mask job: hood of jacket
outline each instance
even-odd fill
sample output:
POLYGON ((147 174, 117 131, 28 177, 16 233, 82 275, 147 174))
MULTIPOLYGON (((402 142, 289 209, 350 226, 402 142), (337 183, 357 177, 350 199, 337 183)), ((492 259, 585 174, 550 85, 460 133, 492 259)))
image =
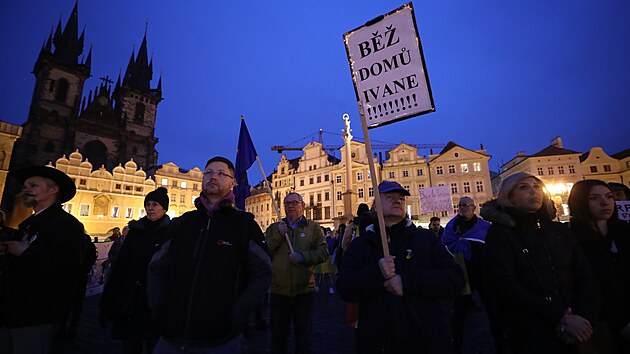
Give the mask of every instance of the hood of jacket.
MULTIPOLYGON (((528 214, 514 208, 503 208, 499 206, 497 200, 493 199, 482 206, 480 213, 483 219, 495 224, 503 225, 509 227, 515 227, 517 222, 517 215, 528 214)), ((543 206, 535 213, 536 217, 542 221, 552 221, 556 216, 556 209, 553 201, 547 198, 543 198, 543 206)))

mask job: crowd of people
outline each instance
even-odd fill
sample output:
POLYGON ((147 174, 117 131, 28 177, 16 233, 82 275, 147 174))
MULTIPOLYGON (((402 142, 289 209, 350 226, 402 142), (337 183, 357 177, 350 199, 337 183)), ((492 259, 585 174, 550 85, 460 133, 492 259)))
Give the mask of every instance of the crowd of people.
MULTIPOLYGON (((219 155, 208 160, 203 171, 202 191, 195 203, 196 209, 171 220, 167 214, 170 196, 163 186, 145 195, 145 216, 112 233, 112 246, 103 267, 104 290, 100 302, 99 322, 122 344, 122 353, 240 353, 243 349, 243 337, 252 316, 257 316, 260 328, 268 328, 261 315, 262 304, 268 299, 271 348, 258 348, 273 353, 311 353, 314 296, 317 291, 338 294, 348 304, 347 323, 354 328, 356 353, 461 353, 465 350, 464 325, 472 307, 482 307, 487 315, 496 353, 630 353, 630 224, 618 219, 615 200, 630 200, 629 187, 588 179, 574 184, 569 197, 570 223, 557 223, 555 203, 546 194, 542 180, 527 173, 516 173, 503 180, 496 199, 482 204, 478 216, 476 201, 469 197, 460 198, 456 216, 443 227, 438 217, 431 218, 428 230, 414 225, 406 211, 408 191, 395 181, 382 181, 378 186, 383 229, 374 209, 362 203, 349 223, 329 230, 304 217, 305 203, 300 193, 290 192, 283 198, 285 217, 262 231, 252 215, 235 207, 233 163, 219 155), (291 329, 294 334, 294 348, 287 348, 291 329)), ((9 173, 23 185, 24 204, 35 212, 14 230, 5 227, 0 213, 0 353, 49 353, 55 334, 75 335, 89 269, 96 259, 95 250, 81 223, 61 207, 77 193, 74 181, 60 170, 38 165, 9 173)))

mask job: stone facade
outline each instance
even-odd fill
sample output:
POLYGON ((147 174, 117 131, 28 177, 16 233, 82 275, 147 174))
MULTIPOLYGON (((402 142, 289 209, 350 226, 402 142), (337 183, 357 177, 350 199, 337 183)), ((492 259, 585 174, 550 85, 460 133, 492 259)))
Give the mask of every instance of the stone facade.
POLYGON ((21 136, 23 127, 0 121, 0 199, 2 199, 2 194, 4 190, 6 180, 9 169, 9 165, 11 158, 15 141, 21 136))
MULTIPOLYGON (((439 154, 429 155, 430 163, 423 157, 418 155, 418 149, 403 143, 388 152, 386 160, 380 165, 374 157, 377 176, 375 176, 377 183, 384 179, 397 181, 410 191, 411 195, 408 199, 408 213, 415 222, 427 224, 432 214, 422 214, 420 208, 419 189, 438 185, 442 183, 457 183, 458 187, 453 195, 453 205, 457 204, 459 197, 466 195, 475 198, 479 204, 492 198, 488 161, 491 157, 483 150, 469 150, 451 142, 439 154), (449 171, 450 165, 457 166, 453 173, 435 174, 440 165, 444 171, 449 171), (468 165, 468 170, 462 170, 462 165, 468 165), (469 186, 470 192, 465 192, 465 186, 469 186)), ((303 195, 306 206, 305 217, 316 221, 325 227, 336 227, 341 223, 346 223, 349 218, 345 215, 344 196, 348 190, 345 146, 340 148, 342 159, 337 159, 327 153, 319 142, 311 142, 303 148, 303 154, 300 158, 289 160, 284 154, 281 158, 278 167, 271 176, 273 192, 284 217, 282 200, 291 190, 303 195)), ((359 203, 365 203, 371 206, 374 198, 369 162, 364 143, 351 140, 351 164, 350 168, 351 188, 350 199, 353 213, 359 203)), ((268 193, 262 191, 262 186, 257 186, 251 196, 246 201, 246 210, 254 214, 259 225, 264 229, 277 219, 268 193)), ((452 217, 455 212, 446 212, 441 215, 452 217)))

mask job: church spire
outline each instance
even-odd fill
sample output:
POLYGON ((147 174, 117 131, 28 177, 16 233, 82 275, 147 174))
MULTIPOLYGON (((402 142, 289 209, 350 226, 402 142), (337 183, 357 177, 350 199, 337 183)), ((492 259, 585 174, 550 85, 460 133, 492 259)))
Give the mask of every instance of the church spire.
POLYGON ((126 70, 123 82, 123 86, 127 86, 133 89, 146 93, 150 93, 150 82, 152 78, 152 57, 150 64, 149 62, 147 46, 147 34, 145 29, 145 33, 137 55, 134 60, 134 55, 133 51, 126 70))
POLYGON ((63 64, 69 66, 76 66, 78 63, 78 57, 83 51, 83 47, 84 33, 79 39, 78 30, 78 0, 77 0, 70 16, 62 32, 61 31, 61 19, 59 22, 54 36, 53 43, 55 45, 54 58, 63 64))

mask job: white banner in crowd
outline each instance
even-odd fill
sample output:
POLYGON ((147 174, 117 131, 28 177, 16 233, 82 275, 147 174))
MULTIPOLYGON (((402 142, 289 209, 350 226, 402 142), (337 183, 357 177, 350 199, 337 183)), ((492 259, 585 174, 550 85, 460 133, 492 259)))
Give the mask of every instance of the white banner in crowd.
POLYGON ((93 243, 96 247, 97 253, 97 260, 93 266, 88 278, 88 280, 86 292, 86 296, 91 296, 97 294, 102 293, 104 285, 103 283, 104 279, 103 274, 103 264, 108 258, 108 253, 114 241, 109 242, 103 242, 93 243))
POLYGON ((360 111, 366 121, 368 128, 372 128, 414 116, 435 111, 434 104, 412 4, 408 3, 386 15, 380 16, 360 27, 344 34, 344 40, 360 111))
POLYGON ((629 221, 630 221, 630 201, 617 201, 616 204, 617 209, 619 218, 620 220, 629 221))
POLYGON ((422 188, 419 189, 420 201, 420 205, 422 213, 425 214, 434 212, 451 211, 453 210, 452 197, 449 186, 436 186, 438 187, 422 188))

